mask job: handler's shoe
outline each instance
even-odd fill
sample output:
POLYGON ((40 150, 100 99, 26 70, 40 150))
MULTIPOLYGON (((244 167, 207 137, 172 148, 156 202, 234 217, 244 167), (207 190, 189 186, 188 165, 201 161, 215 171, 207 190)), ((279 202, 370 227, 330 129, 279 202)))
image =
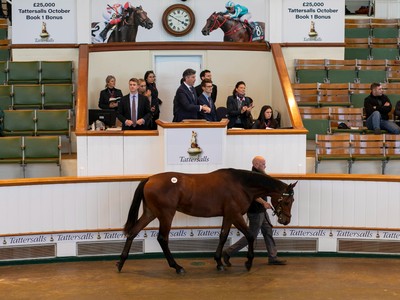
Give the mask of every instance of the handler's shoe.
POLYGON ((278 258, 269 258, 268 263, 270 265, 286 265, 286 260, 282 260, 278 258))
POLYGON ((225 252, 227 251, 223 251, 222 253, 222 257, 224 262, 227 267, 231 267, 231 264, 229 260, 230 260, 230 256, 225 252))

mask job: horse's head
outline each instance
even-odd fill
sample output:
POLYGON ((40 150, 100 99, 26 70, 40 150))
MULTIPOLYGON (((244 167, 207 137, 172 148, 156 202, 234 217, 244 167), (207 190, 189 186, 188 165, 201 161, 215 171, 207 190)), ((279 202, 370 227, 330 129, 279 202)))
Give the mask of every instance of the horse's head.
POLYGON ((225 19, 221 13, 218 13, 214 12, 206 21, 206 25, 203 27, 202 32, 203 35, 208 35, 214 30, 219 28, 225 23, 227 19, 225 19))
POLYGON ((142 9, 142 6, 140 6, 133 9, 134 13, 134 17, 137 23, 138 24, 143 27, 147 29, 151 29, 153 27, 153 23, 149 17, 147 16, 147 12, 142 9))
POLYGON ((271 201, 274 208, 274 214, 276 214, 278 219, 278 222, 283 225, 287 225, 290 223, 291 219, 291 208, 294 201, 294 190, 293 190, 297 183, 297 180, 294 184, 289 184, 283 192, 279 193, 275 193, 271 194, 271 201))

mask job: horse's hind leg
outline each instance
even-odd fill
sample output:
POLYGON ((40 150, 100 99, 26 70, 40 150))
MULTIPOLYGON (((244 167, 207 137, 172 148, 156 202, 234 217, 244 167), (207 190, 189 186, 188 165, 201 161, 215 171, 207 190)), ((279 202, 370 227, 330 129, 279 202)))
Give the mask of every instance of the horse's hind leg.
POLYGON ((169 235, 172 220, 170 221, 164 221, 160 220, 160 227, 157 239, 163 251, 165 257, 170 267, 175 269, 177 274, 184 274, 185 272, 184 268, 176 263, 176 262, 171 253, 168 245, 169 235))
POLYGON ((130 249, 135 236, 131 236, 126 239, 126 240, 122 253, 121 253, 119 262, 116 263, 117 268, 119 272, 121 271, 126 260, 128 258, 129 252, 130 249))
POLYGON ((143 214, 139 219, 132 229, 132 231, 127 238, 125 244, 124 248, 120 256, 120 260, 116 263, 117 268, 119 272, 122 270, 123 266, 129 255, 129 252, 133 241, 139 232, 153 220, 156 219, 152 216, 143 214))
POLYGON ((233 223, 236 228, 243 233, 246 238, 248 242, 248 246, 247 259, 248 259, 245 263, 245 265, 248 271, 250 271, 254 257, 254 239, 255 239, 251 233, 242 216, 241 216, 233 223))

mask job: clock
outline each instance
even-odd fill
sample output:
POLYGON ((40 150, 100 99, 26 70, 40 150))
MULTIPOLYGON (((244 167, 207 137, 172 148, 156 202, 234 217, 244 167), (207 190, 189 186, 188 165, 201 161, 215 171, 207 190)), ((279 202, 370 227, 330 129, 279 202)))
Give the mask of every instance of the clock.
POLYGON ((195 22, 195 17, 193 12, 188 6, 181 4, 176 4, 168 7, 164 12, 162 18, 162 23, 165 30, 170 34, 174 36, 183 36, 189 33, 193 29, 195 22))

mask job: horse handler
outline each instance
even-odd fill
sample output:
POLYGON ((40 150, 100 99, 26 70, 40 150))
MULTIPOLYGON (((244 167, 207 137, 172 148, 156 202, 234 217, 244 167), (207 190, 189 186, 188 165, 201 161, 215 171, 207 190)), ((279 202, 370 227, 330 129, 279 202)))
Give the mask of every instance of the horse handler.
MULTIPOLYGON (((275 242, 273 236, 272 226, 266 209, 272 209, 272 206, 267 201, 267 196, 265 199, 259 198, 255 199, 251 204, 248 210, 247 214, 249 221, 249 230, 256 240, 256 238, 261 230, 266 246, 268 253, 268 265, 285 265, 287 260, 282 260, 277 257, 277 251, 275 242)), ((230 257, 249 244, 244 236, 234 244, 224 250, 222 254, 224 263, 229 267, 231 266, 230 257)), ((264 157, 260 156, 255 156, 252 161, 252 171, 261 173, 265 173, 266 165, 266 161, 264 157)))

